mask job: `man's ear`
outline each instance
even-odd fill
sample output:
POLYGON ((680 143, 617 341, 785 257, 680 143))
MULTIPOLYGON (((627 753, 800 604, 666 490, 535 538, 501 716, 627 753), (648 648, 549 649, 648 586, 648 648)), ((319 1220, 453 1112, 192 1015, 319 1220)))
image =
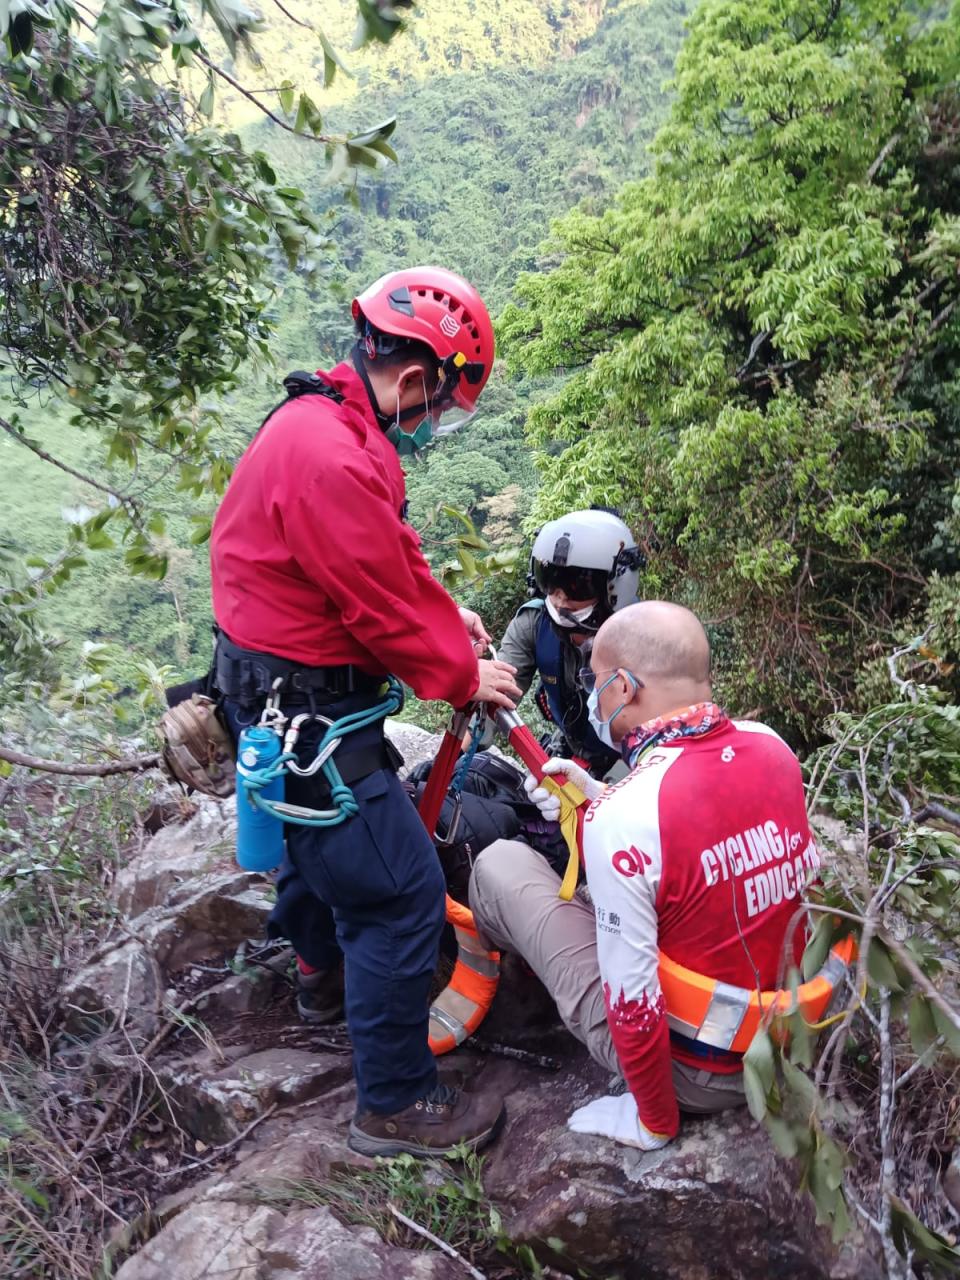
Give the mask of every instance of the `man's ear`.
POLYGON ((632 702, 636 696, 640 687, 635 680, 631 678, 631 674, 624 668, 618 668, 618 677, 621 684, 620 692, 623 701, 626 703, 632 702))
POLYGON ((401 393, 411 387, 416 387, 419 391, 426 383, 426 371, 424 365, 418 362, 412 362, 401 370, 398 379, 398 386, 401 393))

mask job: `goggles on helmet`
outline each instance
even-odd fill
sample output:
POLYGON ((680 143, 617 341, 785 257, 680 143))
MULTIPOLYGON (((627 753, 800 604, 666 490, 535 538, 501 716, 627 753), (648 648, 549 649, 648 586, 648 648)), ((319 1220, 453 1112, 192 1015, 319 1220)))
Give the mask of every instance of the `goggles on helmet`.
POLYGON ((608 594, 608 572, 601 569, 591 569, 574 566, 565 566, 534 560, 533 565, 533 574, 537 588, 545 596, 557 590, 562 591, 569 600, 578 601, 592 600, 605 602, 608 594))

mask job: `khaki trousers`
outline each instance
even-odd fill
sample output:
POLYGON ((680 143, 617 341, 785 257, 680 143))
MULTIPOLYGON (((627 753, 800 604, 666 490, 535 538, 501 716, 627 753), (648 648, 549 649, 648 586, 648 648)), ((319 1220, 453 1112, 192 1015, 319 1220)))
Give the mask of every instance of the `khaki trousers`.
MULTIPOLYGON (((521 955, 553 997, 564 1025, 600 1065, 619 1077, 622 1073, 609 1032, 596 951, 596 929, 593 909, 579 894, 567 903, 557 897, 561 881, 542 856, 526 844, 501 839, 481 852, 474 866, 469 889, 470 904, 482 936, 491 948, 509 950, 521 955)), ((746 1104, 741 1073, 725 1075, 691 1067, 673 1060, 673 1078, 679 1107, 686 1112, 706 1114, 746 1104)))

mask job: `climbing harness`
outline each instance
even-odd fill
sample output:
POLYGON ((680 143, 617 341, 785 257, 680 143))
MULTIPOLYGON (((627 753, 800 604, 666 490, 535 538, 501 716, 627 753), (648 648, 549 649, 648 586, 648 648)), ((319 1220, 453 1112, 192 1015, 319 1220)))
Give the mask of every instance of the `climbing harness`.
MULTIPOLYGON (((404 697, 399 682, 390 676, 386 681, 387 688, 381 700, 373 706, 334 720, 316 713, 297 714, 283 733, 287 720, 279 706, 279 693, 271 695, 262 714, 259 727, 271 728, 282 741, 282 751, 265 769, 243 767, 242 786, 248 800, 261 810, 282 821, 306 826, 321 827, 337 825, 357 813, 359 807, 351 789, 344 782, 333 757, 345 736, 382 720, 399 710, 404 697), (304 777, 314 776, 321 769, 331 790, 331 809, 319 810, 266 799, 262 793, 270 782, 288 772, 304 777), (313 762, 304 768, 298 764, 294 748, 304 725, 313 720, 326 727, 313 762)), ((240 753, 242 766, 247 766, 242 757, 243 740, 241 736, 240 753)))
POLYGON ((383 720, 401 708, 403 699, 400 683, 390 676, 381 686, 381 698, 373 705, 334 720, 318 713, 297 714, 290 722, 279 706, 282 678, 277 677, 258 724, 242 730, 237 753, 238 799, 238 862, 248 870, 267 870, 278 865, 282 857, 283 823, 320 828, 336 826, 359 812, 359 804, 336 764, 335 754, 346 736, 383 720), (289 803, 283 800, 285 775, 309 778, 321 772, 330 790, 330 808, 318 809, 289 803), (325 729, 312 762, 300 766, 294 749, 303 728, 310 722, 317 722, 325 729))
POLYGON ((857 953, 856 941, 850 934, 834 946, 816 975, 793 991, 785 990, 765 991, 738 987, 707 977, 676 963, 661 952, 659 959, 659 977, 670 1029, 686 1040, 715 1049, 736 1053, 745 1053, 761 1024, 798 1012, 808 1025, 817 1023, 857 953))

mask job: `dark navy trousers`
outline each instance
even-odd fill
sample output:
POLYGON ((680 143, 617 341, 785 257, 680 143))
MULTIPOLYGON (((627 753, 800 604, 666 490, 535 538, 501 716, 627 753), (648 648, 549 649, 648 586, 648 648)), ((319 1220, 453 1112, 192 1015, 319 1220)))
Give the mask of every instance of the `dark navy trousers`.
MULTIPOLYGON (((391 1114, 406 1107, 437 1084, 436 1064, 428 1043, 429 998, 445 916, 445 883, 436 851, 403 787, 392 770, 380 769, 351 785, 360 811, 336 827, 316 828, 286 824, 286 857, 277 880, 278 899, 269 926, 272 934, 286 937, 309 966, 327 970, 344 960, 346 1017, 353 1048, 358 1110, 391 1114)), ((321 727, 309 725, 296 749, 302 765, 312 761, 321 727)), ((234 733, 260 713, 228 701, 225 708, 234 733)), ((355 749, 380 738, 380 725, 345 737, 342 750, 355 749)), ((364 704, 355 698, 318 709, 332 720, 364 704)), ((297 794, 288 798, 320 808, 317 799, 305 799, 296 783, 297 794)), ((309 708, 283 703, 283 710, 289 717, 309 708)))

